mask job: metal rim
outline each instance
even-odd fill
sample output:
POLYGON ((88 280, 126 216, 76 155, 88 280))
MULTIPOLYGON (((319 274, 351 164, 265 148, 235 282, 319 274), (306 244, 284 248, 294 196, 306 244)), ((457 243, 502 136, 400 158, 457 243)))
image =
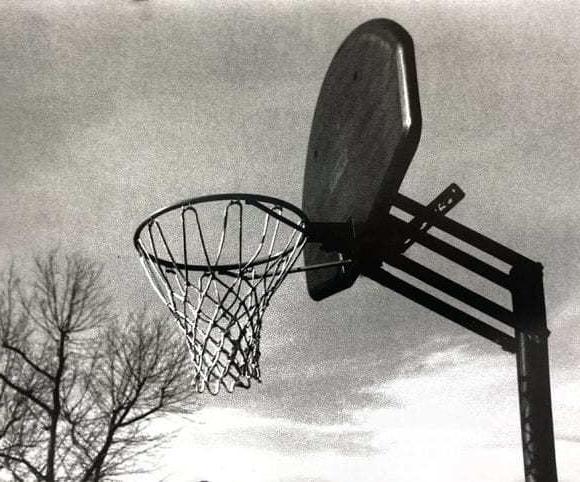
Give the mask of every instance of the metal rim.
MULTIPOLYGON (((240 269, 240 264, 199 265, 179 263, 160 258, 145 250, 140 241, 140 237, 144 229, 151 225, 162 215, 175 210, 213 201, 243 201, 267 212, 266 206, 261 206, 259 202, 266 202, 287 209, 300 217, 305 226, 299 225, 283 217, 270 212, 270 215, 291 226, 301 232, 303 236, 307 236, 308 217, 301 209, 286 201, 274 197, 257 194, 245 193, 223 193, 201 196, 187 199, 157 210, 137 226, 133 238, 133 244, 140 256, 144 256, 158 264, 170 268, 184 269, 190 271, 212 271, 221 272, 240 269)), ((259 258, 243 267, 249 268, 269 262, 273 258, 259 258)), ((289 248, 283 252, 278 254, 279 257, 289 254, 294 248, 289 248)))

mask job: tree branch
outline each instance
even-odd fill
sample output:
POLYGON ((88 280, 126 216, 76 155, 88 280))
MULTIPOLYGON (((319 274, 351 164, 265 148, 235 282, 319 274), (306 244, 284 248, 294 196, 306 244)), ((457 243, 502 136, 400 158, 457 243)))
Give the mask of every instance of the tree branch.
POLYGON ((150 416, 164 408, 164 398, 163 394, 159 397, 159 402, 155 406, 148 410, 142 413, 120 423, 117 425, 121 428, 125 427, 145 419, 150 416))
POLYGON ((18 348, 11 345, 3 341, 2 346, 6 349, 18 354, 29 366, 39 373, 52 380, 54 379, 53 375, 52 375, 43 369, 31 360, 23 351, 18 348))
POLYGON ((46 480, 46 476, 39 471, 35 466, 23 457, 13 456, 7 453, 0 452, 0 458, 4 458, 8 460, 16 462, 24 465, 35 475, 37 479, 46 480))
POLYGON ((52 408, 32 394, 31 390, 27 390, 18 385, 13 382, 4 374, 0 372, 0 378, 4 383, 17 392, 50 414, 53 412, 52 408))

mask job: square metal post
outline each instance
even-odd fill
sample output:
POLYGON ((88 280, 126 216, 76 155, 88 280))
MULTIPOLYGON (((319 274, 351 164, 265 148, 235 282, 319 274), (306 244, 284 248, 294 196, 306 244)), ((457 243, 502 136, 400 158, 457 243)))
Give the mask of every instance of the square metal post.
POLYGON ((517 321, 516 336, 516 350, 518 385, 524 466, 526 482, 557 482, 557 477, 550 386, 547 325, 541 263, 525 262, 511 268, 511 275, 513 282, 512 292, 513 310, 517 321))

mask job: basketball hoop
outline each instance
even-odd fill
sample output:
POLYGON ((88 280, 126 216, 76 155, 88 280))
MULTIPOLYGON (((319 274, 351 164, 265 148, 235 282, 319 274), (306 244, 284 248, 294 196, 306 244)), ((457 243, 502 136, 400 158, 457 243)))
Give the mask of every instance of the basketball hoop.
POLYGON ((148 278, 183 330, 193 362, 195 390, 217 394, 222 386, 230 393, 236 387, 249 388, 252 379, 260 381, 259 359, 262 318, 272 296, 289 273, 305 271, 309 296, 318 301, 350 287, 361 274, 516 354, 522 438, 526 478, 551 482, 557 480, 549 375, 548 333, 541 265, 444 215, 465 196, 459 187, 453 183, 426 207, 398 192, 418 145, 422 124, 413 42, 406 29, 388 19, 373 19, 356 28, 339 47, 326 74, 317 103, 307 151, 302 210, 277 198, 248 194, 226 194, 201 197, 178 203, 153 214, 138 227, 133 240, 148 278), (512 310, 404 254, 416 242, 425 249, 510 292, 512 299, 512 310), (509 274, 473 252, 481 252, 510 266, 509 274), (408 222, 390 211, 392 207, 412 217, 408 222), (444 239, 449 237, 473 249, 465 250, 444 239), (293 267, 304 248, 304 267, 293 267), (444 237, 426 233, 434 226, 444 237), (473 311, 496 321, 492 325, 473 311), (466 311, 456 305, 465 305, 471 309, 466 311))
POLYGON ((138 227, 134 236, 134 243, 148 278, 156 292, 177 320, 184 334, 193 362, 195 391, 217 394, 222 385, 229 393, 237 386, 249 388, 252 378, 260 382, 259 347, 262 318, 272 296, 290 271, 305 245, 308 220, 301 210, 284 201, 266 196, 247 194, 222 194, 200 197, 181 202, 154 213, 138 227))

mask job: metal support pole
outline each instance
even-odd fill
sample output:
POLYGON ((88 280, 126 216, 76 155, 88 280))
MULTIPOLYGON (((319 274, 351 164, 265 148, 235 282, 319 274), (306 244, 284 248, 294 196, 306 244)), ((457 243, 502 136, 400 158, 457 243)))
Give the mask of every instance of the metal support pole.
POLYGON ((557 482, 557 477, 549 373, 548 336, 541 263, 525 262, 512 268, 510 275, 513 281, 512 296, 514 313, 517 321, 516 336, 516 352, 520 414, 525 478, 525 482, 557 482))

